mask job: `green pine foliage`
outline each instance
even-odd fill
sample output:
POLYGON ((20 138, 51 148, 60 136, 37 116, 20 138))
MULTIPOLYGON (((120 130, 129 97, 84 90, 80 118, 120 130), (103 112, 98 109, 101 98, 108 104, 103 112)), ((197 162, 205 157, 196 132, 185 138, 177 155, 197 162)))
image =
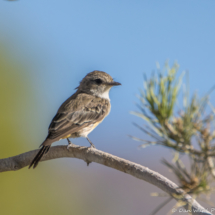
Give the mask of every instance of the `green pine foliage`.
MULTIPOLYGON (((195 198, 202 198, 201 194, 210 195, 215 189, 214 183, 215 181, 215 168, 214 163, 215 149, 214 138, 215 140, 214 119, 215 110, 209 101, 209 93, 205 96, 199 99, 196 93, 189 98, 189 83, 184 84, 184 89, 182 93, 181 87, 184 74, 178 75, 179 64, 175 64, 170 68, 167 62, 162 71, 159 70, 148 79, 145 76, 144 81, 144 89, 140 91, 140 97, 139 95, 140 104, 138 105, 140 112, 133 112, 131 113, 143 119, 146 123, 142 126, 135 124, 142 131, 150 137, 149 140, 140 139, 132 136, 133 139, 142 142, 141 147, 144 147, 152 145, 159 145, 167 147, 173 150, 174 154, 172 163, 162 159, 162 163, 169 168, 178 180, 180 188, 182 188, 185 192, 190 194, 195 198), (181 155, 185 155, 189 157, 190 163, 190 168, 186 168, 181 159, 181 155), (176 105, 179 101, 179 95, 183 95, 182 105, 176 105)), ((159 209, 170 201, 166 201, 156 209, 152 214, 157 213, 159 209)), ((179 201, 176 206, 182 206, 183 204, 178 196, 179 201)), ((207 204, 211 204, 210 200, 207 200, 207 204)), ((157 196, 161 194, 153 194, 157 196)))

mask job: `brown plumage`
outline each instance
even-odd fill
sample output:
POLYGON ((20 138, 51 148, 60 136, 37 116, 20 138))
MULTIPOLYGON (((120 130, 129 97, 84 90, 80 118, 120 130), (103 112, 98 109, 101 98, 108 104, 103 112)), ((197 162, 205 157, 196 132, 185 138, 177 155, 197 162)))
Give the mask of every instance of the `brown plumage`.
POLYGON ((109 114, 111 106, 109 99, 109 91, 111 87, 117 85, 121 84, 117 82, 114 82, 111 76, 104 72, 98 71, 93 71, 85 76, 81 82, 75 94, 74 94, 63 103, 58 110, 49 127, 48 135, 44 142, 39 146, 42 147, 29 166, 35 168, 42 157, 42 156, 48 152, 52 143, 61 139, 68 138, 84 137, 88 139, 88 140, 93 148, 94 146, 88 138, 87 135, 109 114))

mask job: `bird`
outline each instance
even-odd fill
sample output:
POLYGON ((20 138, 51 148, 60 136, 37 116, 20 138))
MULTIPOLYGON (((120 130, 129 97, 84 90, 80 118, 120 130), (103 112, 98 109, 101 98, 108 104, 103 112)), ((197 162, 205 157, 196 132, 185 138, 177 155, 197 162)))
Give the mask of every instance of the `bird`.
POLYGON ((87 139, 90 144, 90 147, 95 148, 94 144, 89 140, 88 135, 94 128, 100 124, 109 113, 111 108, 109 93, 110 89, 114 86, 122 85, 121 83, 114 81, 112 77, 107 73, 102 71, 94 70, 86 75, 82 80, 77 88, 75 93, 66 100, 60 107, 51 122, 48 129, 48 134, 45 140, 40 146, 40 150, 29 165, 29 170, 33 165, 33 169, 36 168, 43 155, 47 153, 53 143, 62 139, 67 139, 68 143, 67 150, 74 145, 68 138, 74 138, 83 137, 87 139))

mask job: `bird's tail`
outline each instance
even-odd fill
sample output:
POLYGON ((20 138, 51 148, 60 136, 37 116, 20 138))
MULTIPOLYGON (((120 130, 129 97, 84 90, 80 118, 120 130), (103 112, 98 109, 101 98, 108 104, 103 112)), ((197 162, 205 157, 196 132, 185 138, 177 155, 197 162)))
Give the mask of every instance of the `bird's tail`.
POLYGON ((40 148, 42 145, 42 147, 34 158, 29 166, 29 170, 33 165, 33 169, 36 168, 36 167, 44 154, 45 154, 49 151, 50 147, 50 145, 45 145, 41 144, 40 148))

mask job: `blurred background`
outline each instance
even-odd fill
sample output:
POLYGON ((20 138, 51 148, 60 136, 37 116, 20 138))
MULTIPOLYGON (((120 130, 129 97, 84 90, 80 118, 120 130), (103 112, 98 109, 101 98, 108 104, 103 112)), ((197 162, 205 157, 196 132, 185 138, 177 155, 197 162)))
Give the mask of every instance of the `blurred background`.
MULTIPOLYGON (((134 1, 127 0, 121 1, 76 0, 47 0, 29 1, 25 0, 11 1, 0 0, 0 7, 0 147, 0 158, 5 158, 38 148, 46 136, 49 124, 61 103, 74 93, 74 89, 88 72, 95 70, 101 70, 107 72, 117 81, 121 82, 122 86, 113 88, 110 93, 112 108, 110 115, 89 136, 95 146, 99 149, 144 165, 164 175, 177 183, 176 179, 160 162, 161 158, 171 158, 171 154, 168 149, 156 146, 143 149, 138 148, 139 143, 129 138, 129 134, 142 138, 144 134, 135 127, 132 122, 143 124, 143 121, 128 112, 136 110, 138 89, 143 88, 143 73, 150 75, 152 71, 156 69, 156 61, 162 66, 168 58, 171 65, 176 61, 180 64, 180 71, 189 71, 191 93, 196 91, 203 96, 215 83, 214 75, 215 49, 215 2, 210 0, 206 1, 195 0, 155 1, 138 0, 134 1)), ((111 214, 126 215, 150 214, 154 207, 164 200, 162 197, 151 197, 150 192, 161 192, 158 188, 118 171, 93 163, 88 168, 85 162, 75 159, 58 159, 41 163, 35 170, 25 168, 15 172, 6 172, 1 174, 0 181, 0 213, 5 215, 18 214, 26 215, 31 214, 74 214, 87 215, 100 214, 107 215, 111 214)), ((90 144, 83 138, 72 140, 75 144, 87 146, 90 144)), ((173 205, 173 201, 158 213, 165 214, 173 205)), ((54 144, 68 144, 64 139, 54 144)), ((210 98, 214 106, 214 93, 210 98)))

